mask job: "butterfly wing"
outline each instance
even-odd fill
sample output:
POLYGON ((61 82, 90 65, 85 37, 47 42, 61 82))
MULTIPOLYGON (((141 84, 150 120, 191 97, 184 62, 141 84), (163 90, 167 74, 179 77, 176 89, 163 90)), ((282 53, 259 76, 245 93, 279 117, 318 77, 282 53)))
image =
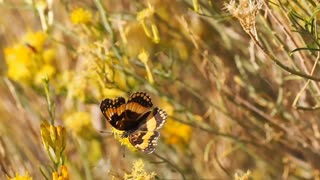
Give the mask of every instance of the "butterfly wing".
POLYGON ((153 111, 149 111, 138 119, 142 119, 141 122, 140 126, 133 132, 129 135, 129 140, 131 144, 141 151, 147 153, 152 153, 155 149, 160 134, 157 130, 161 128, 164 124, 166 122, 167 116, 166 112, 163 110, 159 108, 155 108, 153 111))
POLYGON ((115 128, 119 130, 126 130, 127 126, 125 122, 125 117, 126 103, 124 98, 123 97, 119 97, 115 99, 106 99, 101 102, 100 107, 101 110, 103 114, 106 118, 109 123, 115 128))
POLYGON ((152 101, 150 97, 147 93, 141 92, 136 92, 130 96, 126 105, 126 110, 125 114, 128 121, 135 121, 139 120, 139 117, 144 114, 153 106, 152 101))
POLYGON ((130 133, 129 139, 130 143, 136 147, 139 150, 145 153, 149 154, 153 152, 154 152, 156 145, 157 147, 157 142, 160 135, 161 134, 157 131, 138 131, 131 134, 130 133))

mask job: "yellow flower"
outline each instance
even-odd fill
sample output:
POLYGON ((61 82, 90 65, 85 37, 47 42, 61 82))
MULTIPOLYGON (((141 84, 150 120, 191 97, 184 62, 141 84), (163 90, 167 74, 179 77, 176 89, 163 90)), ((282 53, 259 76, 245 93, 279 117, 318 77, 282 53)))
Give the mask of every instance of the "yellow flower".
POLYGON ((8 180, 32 180, 32 177, 30 177, 28 172, 25 172, 27 173, 23 176, 22 176, 17 173, 16 173, 15 177, 11 178, 7 177, 8 180))
POLYGON ((90 22, 92 17, 92 15, 90 11, 86 10, 85 10, 82 8, 78 8, 74 10, 73 10, 70 15, 70 16, 72 23, 76 25, 81 24, 85 24, 90 22))
POLYGON ((96 132, 93 127, 91 120, 91 115, 87 112, 73 112, 71 113, 66 115, 65 117, 65 121, 64 121, 67 128, 69 129, 77 135, 81 137, 88 138, 92 138, 92 137, 96 132))
POLYGON ((52 65, 48 64, 43 65, 40 69, 36 74, 34 78, 35 83, 36 85, 40 85, 42 84, 42 80, 45 78, 46 78, 50 79, 55 73, 55 69, 52 65))
POLYGON ((123 135, 124 131, 121 131, 114 128, 112 128, 112 132, 114 135, 115 139, 116 139, 122 144, 120 145, 124 145, 127 146, 129 150, 133 152, 137 151, 137 148, 136 148, 132 145, 127 137, 123 137, 123 135))
POLYGON ((145 50, 144 48, 138 56, 138 59, 145 64, 145 62, 146 64, 148 60, 150 55, 149 54, 149 53, 145 51, 145 50))
POLYGON ((11 47, 9 47, 4 50, 5 58, 7 63, 8 71, 7 73, 8 77, 16 81, 28 82, 32 79, 32 74, 31 70, 33 69, 33 65, 31 60, 33 56, 33 52, 24 45, 18 44, 11 47))
POLYGON ((150 180, 155 178, 156 174, 155 172, 149 173, 147 173, 144 169, 144 164, 142 160, 140 159, 136 160, 133 165, 132 172, 129 174, 125 173, 124 178, 126 180, 150 180))
POLYGON ((22 42, 23 44, 27 44, 34 48, 35 48, 36 52, 40 52, 44 49, 45 45, 46 42, 48 38, 47 34, 41 31, 37 31, 39 32, 29 32, 22 38, 22 42))
POLYGON ((66 132, 64 128, 65 127, 59 126, 50 125, 46 122, 41 124, 40 130, 42 141, 43 144, 51 160, 56 164, 62 162, 62 157, 61 157, 66 145, 66 132))
POLYGON ((235 173, 234 178, 236 180, 248 180, 252 178, 250 178, 251 174, 250 170, 246 170, 248 171, 244 173, 245 172, 239 172, 235 173))
POLYGON ((60 173, 56 171, 55 170, 52 174, 52 179, 55 180, 68 180, 69 178, 69 174, 66 166, 65 165, 61 165, 63 166, 60 166, 60 173))
POLYGON ((4 52, 7 65, 7 74, 9 78, 20 83, 31 84, 33 83, 37 85, 41 84, 41 81, 44 76, 51 78, 55 73, 55 68, 50 64, 55 56, 55 50, 52 48, 46 48, 47 35, 40 31, 38 32, 29 32, 24 36, 22 37, 21 41, 17 43, 10 47, 5 48, 4 52))
POLYGON ((153 78, 152 73, 147 63, 149 58, 149 53, 147 52, 143 49, 141 53, 138 55, 138 59, 143 63, 147 72, 147 76, 150 84, 153 84, 154 83, 154 79, 153 78))

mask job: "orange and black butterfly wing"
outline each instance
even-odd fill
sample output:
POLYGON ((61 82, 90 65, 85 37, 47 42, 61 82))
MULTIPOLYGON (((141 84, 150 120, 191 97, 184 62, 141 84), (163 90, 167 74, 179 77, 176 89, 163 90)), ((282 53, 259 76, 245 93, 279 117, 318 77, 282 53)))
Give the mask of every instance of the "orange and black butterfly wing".
POLYGON ((137 93, 133 93, 129 98, 126 105, 126 112, 125 110, 126 117, 128 120, 129 121, 133 121, 137 122, 141 116, 147 112, 153 106, 152 101, 150 97, 147 93, 141 92, 135 92, 137 93))
POLYGON ((119 97, 115 99, 106 99, 101 102, 100 107, 101 110, 103 114, 106 118, 109 123, 115 128, 119 130, 127 130, 128 128, 125 121, 126 121, 125 114, 126 106, 126 102, 124 98, 123 97, 119 97))
POLYGON ((153 111, 149 111, 139 118, 141 122, 138 128, 133 132, 129 135, 129 140, 131 144, 141 151, 147 153, 152 153, 157 145, 158 137, 159 139, 160 134, 157 130, 161 128, 163 126, 166 121, 167 117, 167 115, 165 111, 161 109, 156 107, 153 111))

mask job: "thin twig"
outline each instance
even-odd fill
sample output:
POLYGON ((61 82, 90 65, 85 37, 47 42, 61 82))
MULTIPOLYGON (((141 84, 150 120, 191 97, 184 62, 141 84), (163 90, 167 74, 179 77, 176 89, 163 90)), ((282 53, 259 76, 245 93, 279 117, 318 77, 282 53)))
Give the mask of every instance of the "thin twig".
POLYGON ((267 51, 260 43, 251 32, 248 32, 248 33, 251 38, 259 48, 260 48, 267 58, 268 59, 272 61, 277 65, 290 73, 295 75, 298 76, 311 80, 316 81, 320 81, 320 77, 317 77, 306 74, 295 70, 290 68, 287 66, 283 64, 279 61, 273 56, 268 53, 267 51))
MULTIPOLYGON (((311 107, 307 107, 297 106, 298 101, 300 98, 300 97, 310 83, 311 81, 312 80, 308 80, 304 86, 299 92, 294 100, 293 104, 292 105, 294 108, 302 110, 318 110, 320 107, 318 105, 311 107)), ((313 75, 320 58, 320 52, 317 52, 317 55, 316 60, 314 64, 310 73, 311 77, 313 75)), ((317 38, 317 26, 316 22, 317 22, 315 19, 315 35, 317 38)))
POLYGON ((8 78, 4 77, 4 79, 3 77, 4 81, 8 88, 16 103, 16 105, 19 110, 23 110, 23 107, 18 94, 17 93, 15 88, 13 84, 8 78))

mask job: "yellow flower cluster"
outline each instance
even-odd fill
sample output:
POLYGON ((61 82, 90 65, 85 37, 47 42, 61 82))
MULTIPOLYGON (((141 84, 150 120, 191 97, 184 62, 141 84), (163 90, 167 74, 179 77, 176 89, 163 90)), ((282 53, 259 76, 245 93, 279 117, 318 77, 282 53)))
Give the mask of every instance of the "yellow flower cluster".
POLYGON ((76 25, 81 24, 86 24, 91 22, 92 16, 91 12, 87 10, 85 10, 82 8, 79 8, 75 9, 71 12, 70 17, 72 23, 76 25))
POLYGON ((41 125, 40 130, 42 141, 43 144, 51 160, 56 164, 62 163, 63 162, 62 157, 61 157, 66 145, 66 132, 64 128, 65 127, 59 126, 50 125, 46 122, 42 124, 41 125))
POLYGON ((244 173, 245 172, 239 172, 235 173, 234 178, 236 180, 247 180, 251 179, 251 171, 250 170, 246 170, 248 171, 244 173))
POLYGON ((5 48, 4 53, 8 71, 7 72, 8 77, 14 80, 22 83, 39 85, 42 83, 42 79, 45 77, 51 78, 55 74, 56 70, 52 63, 55 57, 55 50, 49 46, 47 49, 46 43, 48 39, 47 35, 43 32, 39 31, 40 32, 29 32, 23 37, 21 41, 11 47, 5 48))
POLYGON ((116 139, 122 144, 120 145, 124 145, 127 146, 130 151, 135 152, 137 151, 137 148, 136 148, 132 145, 127 137, 125 139, 123 136, 124 131, 121 131, 114 128, 112 128, 112 132, 114 135, 115 139, 116 139))
POLYGON ((135 161, 133 165, 132 172, 129 174, 125 173, 124 178, 124 180, 150 180, 155 178, 156 174, 155 172, 149 173, 147 173, 144 169, 144 162, 140 159, 136 161, 135 161))
POLYGON ((32 177, 30 177, 28 172, 26 172, 26 174, 24 176, 20 175, 17 173, 16 173, 15 177, 11 178, 8 177, 7 179, 10 180, 32 180, 32 177))
POLYGON ((55 170, 52 174, 52 179, 55 180, 68 180, 69 178, 69 174, 66 166, 62 165, 61 167, 60 165, 60 171, 61 171, 60 173, 56 171, 55 170))

